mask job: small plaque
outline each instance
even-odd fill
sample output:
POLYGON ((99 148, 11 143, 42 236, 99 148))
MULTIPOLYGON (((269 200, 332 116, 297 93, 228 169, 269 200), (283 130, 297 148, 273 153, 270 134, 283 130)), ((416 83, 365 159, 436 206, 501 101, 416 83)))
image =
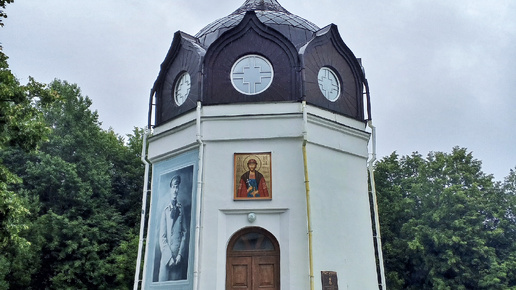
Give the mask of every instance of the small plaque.
POLYGON ((257 200, 272 199, 272 189, 271 156, 271 152, 267 152, 263 153, 234 153, 234 200, 257 200))
POLYGON ((322 289, 325 290, 338 290, 338 284, 337 277, 337 273, 332 271, 321 271, 322 289))

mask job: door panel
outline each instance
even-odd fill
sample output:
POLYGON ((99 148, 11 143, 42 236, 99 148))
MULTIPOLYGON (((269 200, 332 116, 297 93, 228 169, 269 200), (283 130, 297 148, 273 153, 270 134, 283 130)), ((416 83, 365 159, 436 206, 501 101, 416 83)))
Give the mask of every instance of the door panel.
POLYGON ((228 274, 227 272, 228 277, 227 286, 228 289, 252 289, 252 257, 230 257, 228 260, 228 268, 227 266, 228 274))
POLYGON ((279 289, 279 277, 278 264, 277 257, 273 256, 254 256, 253 259, 253 289, 279 289))

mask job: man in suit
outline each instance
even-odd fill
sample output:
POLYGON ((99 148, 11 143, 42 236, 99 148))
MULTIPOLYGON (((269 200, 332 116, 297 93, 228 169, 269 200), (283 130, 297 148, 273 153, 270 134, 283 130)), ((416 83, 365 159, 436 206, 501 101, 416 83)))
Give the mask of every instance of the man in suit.
POLYGON ((181 182, 181 177, 177 175, 170 180, 170 192, 171 202, 163 210, 160 226, 159 239, 161 254, 159 273, 159 281, 170 281, 186 279, 183 268, 188 266, 184 258, 185 254, 186 235, 187 233, 184 209, 177 199, 179 191, 179 186, 181 182))

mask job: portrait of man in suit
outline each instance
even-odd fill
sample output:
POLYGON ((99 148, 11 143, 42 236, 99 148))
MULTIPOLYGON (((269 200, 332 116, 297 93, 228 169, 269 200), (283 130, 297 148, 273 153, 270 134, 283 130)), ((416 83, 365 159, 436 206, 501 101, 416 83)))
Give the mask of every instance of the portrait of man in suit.
POLYGON ((193 261, 195 250, 194 244, 195 238, 195 221, 196 206, 194 202, 197 193, 196 182, 196 167, 198 154, 195 150, 188 153, 155 163, 153 169, 153 173, 150 208, 148 219, 148 232, 146 244, 144 272, 145 282, 141 289, 190 289, 193 284, 193 261))
POLYGON ((169 186, 170 186, 169 192, 170 200, 169 204, 164 208, 162 212, 159 230, 159 247, 161 252, 161 256, 159 266, 158 282, 181 280, 186 279, 185 274, 188 261, 185 259, 188 246, 187 242, 188 228, 187 230, 185 210, 182 204, 178 201, 178 197, 183 191, 180 190, 181 184, 181 175, 176 175, 171 178, 169 186))

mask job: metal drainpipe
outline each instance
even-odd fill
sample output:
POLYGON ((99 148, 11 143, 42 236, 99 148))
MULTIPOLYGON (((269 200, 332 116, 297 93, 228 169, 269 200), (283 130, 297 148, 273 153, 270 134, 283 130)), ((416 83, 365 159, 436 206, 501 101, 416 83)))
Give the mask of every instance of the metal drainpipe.
POLYGON ((372 156, 368 163, 368 168, 370 176, 370 182, 373 207, 375 222, 377 249, 379 263, 381 282, 380 286, 381 286, 383 290, 387 290, 386 284, 384 267, 383 260, 382 244, 381 239, 379 217, 377 201, 374 176, 374 164, 376 160, 376 128, 372 125, 372 120, 368 120, 368 125, 372 131, 372 156))
POLYGON ((194 282, 193 289, 195 290, 199 289, 200 255, 200 244, 201 212, 202 200, 201 196, 202 192, 203 157, 204 153, 204 144, 202 140, 201 129, 201 102, 197 102, 197 113, 196 122, 197 134, 196 138, 199 145, 198 168, 197 184, 196 207, 196 220, 195 237, 194 272, 194 282))
POLYGON ((302 101, 303 123, 303 143, 302 147, 304 167, 305 186, 307 206, 307 212, 308 234, 309 258, 309 269, 310 285, 310 289, 313 290, 314 288, 314 281, 313 258, 313 254, 312 231, 311 214, 310 191, 308 174, 307 157, 306 149, 307 137, 307 120, 306 101, 302 101))
POLYGON ((144 228, 147 204, 148 184, 149 168, 150 164, 146 158, 147 142, 147 138, 149 134, 149 128, 146 128, 144 132, 143 139, 142 151, 141 156, 141 160, 145 166, 144 180, 142 196, 142 205, 140 225, 138 252, 135 272, 135 276, 133 289, 136 290, 138 289, 140 274, 141 263, 143 242, 144 240, 144 228))

